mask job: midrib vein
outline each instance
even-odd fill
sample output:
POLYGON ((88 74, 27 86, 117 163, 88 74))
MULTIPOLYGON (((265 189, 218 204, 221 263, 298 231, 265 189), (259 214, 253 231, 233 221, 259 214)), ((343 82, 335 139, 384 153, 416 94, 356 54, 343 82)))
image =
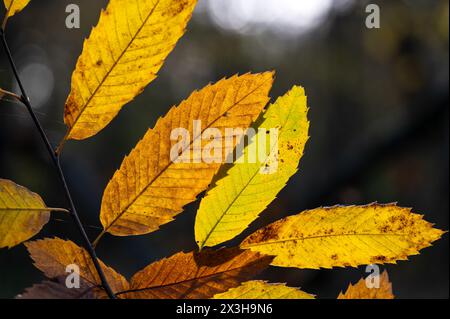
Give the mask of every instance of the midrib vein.
MULTIPOLYGON (((232 201, 226 208, 217 221, 213 226, 200 246, 200 249, 204 248, 204 246, 214 231, 223 219, 227 214, 231 208, 242 194, 252 182, 258 174, 260 169, 270 160, 270 156, 274 151, 276 146, 274 146, 270 151, 265 161, 259 165, 249 180, 242 188, 232 201)), ((281 127, 282 129, 288 122, 292 113, 292 107, 291 107, 285 121, 281 127)), ((284 135, 285 131, 283 129, 279 136, 280 137, 284 135)), ((256 139, 255 137, 254 143, 256 143, 256 139)), ((264 125, 264 121, 263 123, 260 125, 264 125)), ((245 150, 244 153, 245 155, 245 150)))
MULTIPOLYGON (((133 43, 155 11, 161 0, 157 0, 156 4, 154 6, 150 11, 146 18, 126 46, 119 56, 116 61, 114 61, 109 71, 105 75, 94 91, 86 102, 81 109, 72 125, 67 134, 68 137, 77 123, 84 111, 98 92, 105 82, 111 73, 118 64, 133 43)), ((117 28, 117 25, 114 26, 117 28)), ((111 53, 112 56, 112 52, 111 53)))
POLYGON ((363 236, 395 236, 397 237, 406 236, 406 234, 384 233, 347 233, 342 233, 344 234, 322 235, 312 236, 306 237, 302 237, 292 238, 280 240, 269 241, 257 243, 253 243, 245 245, 241 245, 240 247, 244 249, 246 249, 252 247, 262 246, 267 245, 287 242, 292 241, 302 241, 321 238, 337 237, 350 236, 356 236, 354 237, 363 236))
POLYGON ((127 291, 127 293, 132 292, 140 292, 150 290, 161 289, 163 288, 190 282, 192 281, 196 281, 204 279, 208 279, 208 278, 221 275, 230 272, 242 269, 249 267, 251 267, 259 263, 259 261, 255 261, 248 264, 233 268, 231 268, 221 271, 207 275, 196 277, 178 281, 173 283, 163 284, 156 286, 151 287, 139 288, 133 290, 127 291))
MULTIPOLYGON (((138 193, 133 199, 119 214, 111 223, 109 226, 104 229, 104 232, 107 232, 126 212, 137 200, 141 196, 142 196, 153 183, 157 179, 173 164, 170 162, 146 185, 143 190, 138 193)), ((252 90, 242 98, 231 106, 225 111, 220 114, 215 120, 202 130, 198 138, 201 138, 202 134, 215 123, 225 114, 233 108, 240 104, 240 103, 251 95, 263 86, 267 81, 263 81, 262 83, 252 90)), ((181 154, 193 145, 193 144, 197 139, 195 137, 187 147, 182 150, 181 154)), ((175 160, 181 156, 179 154, 175 160)))

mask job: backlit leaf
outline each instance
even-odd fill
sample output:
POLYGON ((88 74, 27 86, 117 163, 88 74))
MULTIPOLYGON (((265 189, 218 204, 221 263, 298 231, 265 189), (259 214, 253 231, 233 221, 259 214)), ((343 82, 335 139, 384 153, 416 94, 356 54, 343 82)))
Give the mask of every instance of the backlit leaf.
POLYGON ((21 11, 27 6, 30 1, 31 0, 3 0, 4 3, 8 13, 7 16, 10 17, 21 11))
MULTIPOLYGON (((25 243, 35 266, 39 269, 49 278, 67 277, 66 267, 70 265, 75 265, 79 267, 79 273, 80 277, 85 283, 94 287, 101 285, 100 279, 88 252, 71 241, 67 241, 57 238, 52 239, 44 239, 25 243)), ((129 287, 127 280, 113 269, 107 266, 99 260, 100 265, 113 292, 126 291, 129 287)))
POLYGON ((354 285, 350 284, 346 292, 344 293, 341 292, 337 299, 394 299, 394 295, 392 291, 392 285, 389 279, 387 271, 384 271, 379 278, 379 288, 375 287, 369 288, 364 278, 359 281, 354 285))
POLYGON ((201 299, 210 298, 219 293, 224 292, 257 275, 270 264, 272 257, 266 256, 249 251, 245 251, 235 248, 228 248, 215 251, 205 251, 198 253, 178 253, 173 256, 151 264, 133 276, 130 283, 130 287, 133 292, 128 294, 129 298, 156 299, 201 299))
POLYGON ((78 60, 76 68, 72 76, 72 89, 65 106, 64 120, 69 130, 63 142, 68 139, 84 139, 94 135, 104 128, 117 114, 123 106, 132 100, 143 91, 146 86, 155 79, 165 60, 183 34, 196 4, 196 0, 110 0, 107 9, 102 11, 98 25, 92 31, 89 38, 85 41, 82 53, 78 60))
POLYGON ((209 128, 216 128, 222 133, 220 154, 224 160, 232 151, 226 147, 225 129, 231 127, 248 128, 259 115, 268 101, 268 94, 273 82, 273 73, 264 73, 260 74, 248 74, 225 79, 194 93, 177 107, 173 107, 165 117, 159 119, 154 128, 149 130, 131 153, 124 161, 107 186, 103 196, 100 219, 105 232, 121 236, 144 234, 157 230, 160 226, 171 221, 176 215, 180 213, 185 205, 195 200, 198 195, 206 189, 223 161, 213 161, 215 154, 209 154, 202 160, 194 154, 202 154, 211 142, 203 140, 201 135, 209 128), (182 148, 185 152, 192 150, 190 163, 177 162, 183 155, 175 154, 176 158, 171 158, 171 150, 179 144, 177 140, 171 139, 171 132, 179 127, 188 130, 190 144, 182 148), (201 127, 195 130, 194 121, 201 121, 201 127), (198 141, 202 143, 200 148, 196 146, 198 141))
POLYGON ((195 228, 196 241, 200 247, 217 245, 233 238, 246 229, 271 202, 275 199, 277 194, 282 190, 291 176, 295 174, 308 137, 309 123, 307 119, 307 110, 306 97, 303 88, 294 87, 289 93, 277 100, 275 104, 270 105, 258 127, 257 133, 244 151, 244 162, 234 164, 227 172, 227 176, 218 181, 202 200, 196 217, 195 228), (268 130, 278 128, 278 148, 270 144, 268 130), (259 148, 263 149, 264 156, 255 162, 249 161, 249 153, 259 154, 259 148), (256 142, 261 140, 260 136, 267 140, 265 144, 256 142), (271 172, 266 172, 263 170, 272 165, 271 172))
POLYGON ((352 206, 344 207, 340 206, 310 210, 275 222, 257 231, 244 240, 241 246, 264 254, 276 256, 272 264, 276 266, 306 268, 354 267, 367 264, 374 264, 395 263, 399 260, 407 260, 408 256, 419 254, 419 250, 429 246, 434 241, 440 238, 443 232, 424 220, 422 215, 411 213, 411 209, 398 207, 394 204, 383 205, 375 204, 364 206, 352 206))
POLYGON ((29 239, 38 233, 49 220, 51 210, 61 210, 59 209, 47 208, 41 197, 25 188, 5 179, 0 179, 0 248, 8 247, 11 248, 29 239))
POLYGON ((263 281, 249 281, 244 283, 240 287, 233 288, 228 291, 214 296, 214 299, 314 299, 314 296, 304 292, 296 288, 288 287, 284 284, 275 284, 267 283, 263 281))

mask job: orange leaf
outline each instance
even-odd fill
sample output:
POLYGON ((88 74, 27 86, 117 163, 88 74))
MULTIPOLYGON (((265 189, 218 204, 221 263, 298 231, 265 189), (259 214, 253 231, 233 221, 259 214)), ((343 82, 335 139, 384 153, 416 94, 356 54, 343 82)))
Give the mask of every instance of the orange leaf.
MULTIPOLYGON (((226 128, 247 129, 258 117, 269 99, 268 95, 273 81, 273 73, 268 72, 259 74, 248 74, 225 79, 194 93, 177 107, 171 108, 167 115, 159 119, 154 128, 149 130, 130 155, 126 157, 106 188, 103 197, 100 218, 105 231, 117 236, 140 235, 157 230, 160 226, 169 222, 182 211, 184 206, 194 201, 198 195, 208 187, 222 163, 205 161, 177 162, 179 155, 174 159, 172 151, 179 142, 171 138, 171 133, 180 128, 185 128, 189 135, 190 144, 181 149, 183 153, 195 154, 197 141, 201 143, 202 150, 208 147, 201 136, 208 128, 220 130, 222 139, 226 139, 226 128), (193 122, 200 123, 197 131, 193 122)), ((224 140, 221 144, 220 150, 223 160, 233 151, 224 140)))
POLYGON ((244 251, 237 248, 225 248, 216 251, 208 250, 197 253, 178 253, 170 257, 151 264, 133 276, 130 283, 132 293, 128 294, 128 298, 149 299, 205 299, 226 291, 239 285, 264 270, 270 263, 273 258, 249 251, 244 251))
MULTIPOLYGON (((34 265, 44 273, 48 278, 55 278, 68 275, 65 268, 69 265, 75 265, 79 267, 79 275, 88 285, 95 286, 100 286, 101 282, 97 272, 88 252, 71 241, 65 241, 58 238, 46 239, 25 243, 31 257, 34 261, 34 265)), ((100 265, 104 272, 107 280, 113 292, 126 291, 129 287, 127 280, 113 269, 107 266, 99 260, 100 265)))

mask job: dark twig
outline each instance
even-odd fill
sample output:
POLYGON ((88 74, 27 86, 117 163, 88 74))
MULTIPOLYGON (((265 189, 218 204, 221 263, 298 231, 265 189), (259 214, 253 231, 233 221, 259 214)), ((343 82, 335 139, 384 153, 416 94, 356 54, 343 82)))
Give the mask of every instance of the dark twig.
POLYGON ((99 263, 95 250, 90 241, 77 212, 62 169, 61 167, 59 154, 57 155, 49 141, 44 130, 41 125, 32 107, 29 99, 24 88, 18 73, 17 69, 7 42, 4 30, 0 29, 3 46, 8 57, 8 59, 21 92, 21 101, 26 107, 45 145, 58 174, 59 179, 64 190, 65 196, 70 208, 71 215, 81 235, 86 247, 100 278, 103 287, 110 298, 115 299, 117 298, 107 281, 104 273, 99 263))

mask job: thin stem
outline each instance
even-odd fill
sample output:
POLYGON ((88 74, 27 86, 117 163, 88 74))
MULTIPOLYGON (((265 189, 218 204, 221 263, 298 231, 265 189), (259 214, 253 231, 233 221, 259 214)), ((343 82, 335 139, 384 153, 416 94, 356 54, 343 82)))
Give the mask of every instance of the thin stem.
POLYGON ((9 14, 11 9, 13 5, 14 0, 10 3, 10 5, 8 9, 7 7, 7 11, 2 23, 2 26, 1 29, 3 33, 6 27, 7 23, 7 22, 9 18, 9 14))
POLYGON ((71 214, 85 244, 87 250, 99 275, 102 285, 108 295, 112 300, 117 298, 111 288, 100 265, 95 251, 89 239, 77 212, 60 163, 60 157, 55 152, 47 137, 45 132, 31 105, 30 101, 23 86, 6 39, 6 37, 3 29, 0 30, 3 45, 8 57, 12 69, 22 95, 22 101, 26 107, 45 145, 58 174, 59 179, 64 190, 65 196, 70 208, 71 214))
POLYGON ((59 212, 66 213, 70 213, 70 211, 66 209, 62 208, 49 208, 47 209, 53 212, 59 212))
POLYGON ((105 229, 104 231, 103 229, 102 231, 97 237, 94 241, 93 243, 93 247, 96 248, 98 244, 101 239, 106 233, 105 229))
POLYGON ((22 102, 21 98, 20 96, 16 94, 0 88, 0 99, 4 96, 8 96, 13 98, 20 102, 22 102))
POLYGON ((62 152, 62 150, 67 140, 66 135, 57 147, 55 151, 55 155, 56 154, 59 156, 62 152))
MULTIPOLYGON (((86 229, 101 230, 102 228, 97 226, 85 224, 83 224, 83 227, 86 229)), ((53 221, 55 221, 64 223, 68 223, 71 222, 64 219, 58 218, 54 218, 53 221)))

